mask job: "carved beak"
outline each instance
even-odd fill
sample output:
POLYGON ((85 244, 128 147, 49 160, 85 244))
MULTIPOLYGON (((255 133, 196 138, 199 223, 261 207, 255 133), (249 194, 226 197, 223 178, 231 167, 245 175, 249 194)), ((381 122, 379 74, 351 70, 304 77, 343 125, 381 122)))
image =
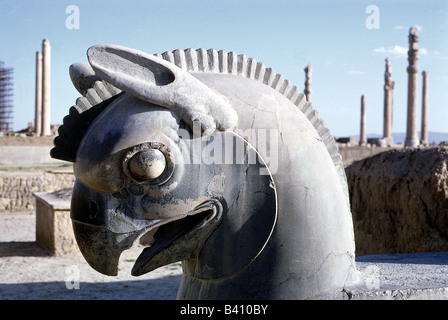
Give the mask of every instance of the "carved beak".
POLYGON ((223 208, 220 202, 213 199, 205 202, 188 212, 165 219, 153 220, 145 218, 136 214, 112 194, 97 191, 76 180, 72 196, 71 215, 76 241, 84 257, 91 267, 101 273, 112 276, 117 275, 119 259, 122 252, 131 247, 136 240, 146 233, 155 231, 154 240, 150 247, 144 249, 133 267, 132 275, 138 276, 162 266, 178 261, 194 258, 202 244, 217 226, 221 220, 223 208))
POLYGON ((139 276, 156 269, 157 268, 175 262, 195 258, 203 243, 217 226, 221 220, 223 211, 221 203, 217 200, 211 199, 187 213, 181 218, 167 223, 160 226, 154 236, 154 243, 149 247, 144 249, 133 266, 132 275, 139 276))

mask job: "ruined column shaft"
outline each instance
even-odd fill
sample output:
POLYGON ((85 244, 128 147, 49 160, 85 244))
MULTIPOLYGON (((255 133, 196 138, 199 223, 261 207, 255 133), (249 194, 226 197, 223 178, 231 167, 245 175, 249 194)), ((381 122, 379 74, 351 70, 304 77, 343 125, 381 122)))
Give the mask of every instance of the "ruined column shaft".
POLYGON ((408 85, 407 108, 407 130, 406 134, 405 147, 415 147, 419 145, 419 140, 417 134, 417 74, 418 70, 417 66, 418 54, 418 41, 417 30, 415 27, 411 27, 409 34, 409 44, 408 57, 409 65, 407 69, 408 75, 408 85))
POLYGON ((416 101, 417 97, 417 74, 409 74, 408 93, 408 98, 407 121, 407 129, 405 145, 407 147, 415 147, 419 144, 417 132, 417 105, 416 101))
POLYGON ((311 91, 312 93, 311 86, 311 81, 312 83, 311 74, 312 71, 311 64, 308 64, 306 68, 304 69, 305 73, 305 88, 304 93, 308 102, 311 102, 311 91))
POLYGON ((426 145, 424 144, 428 144, 428 140, 427 119, 427 72, 423 70, 422 74, 423 78, 422 93, 422 113, 421 118, 422 116, 421 122, 421 144, 426 145))
POLYGON ((394 84, 391 80, 390 60, 386 59, 385 83, 384 86, 384 107, 383 130, 383 137, 386 141, 387 145, 393 145, 392 126, 392 119, 393 97, 393 90, 394 84))
POLYGON ((41 135, 46 136, 51 135, 51 127, 50 123, 51 119, 50 108, 50 98, 51 92, 50 81, 50 77, 51 65, 50 67, 51 59, 51 52, 49 40, 45 39, 42 45, 42 130, 41 135))
POLYGON ((38 137, 42 134, 42 53, 40 52, 36 52, 36 76, 35 99, 35 132, 38 137))
POLYGON ((389 90, 384 89, 384 106, 383 125, 383 138, 387 139, 388 138, 390 137, 389 115, 389 108, 390 94, 389 90))
POLYGON ((365 129, 366 123, 365 104, 365 97, 363 94, 361 97, 361 112, 360 131, 360 139, 359 144, 362 145, 366 144, 367 143, 366 134, 366 127, 365 129))

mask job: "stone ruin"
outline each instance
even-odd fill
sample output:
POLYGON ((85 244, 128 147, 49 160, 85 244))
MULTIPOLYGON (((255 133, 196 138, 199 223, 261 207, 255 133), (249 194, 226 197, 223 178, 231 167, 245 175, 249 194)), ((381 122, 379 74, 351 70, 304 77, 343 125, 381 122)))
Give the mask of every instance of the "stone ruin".
MULTIPOLYGON (((437 251, 446 251, 447 245, 445 240, 448 233, 446 215, 448 189, 446 185, 447 178, 446 165, 448 154, 446 148, 412 149, 391 150, 361 161, 356 162, 346 168, 348 187, 345 192, 345 196, 340 195, 340 210, 346 212, 342 203, 351 201, 354 225, 357 255, 366 255, 374 253, 391 253, 437 251), (398 225, 400 232, 396 233, 398 225)), ((178 50, 155 56, 169 62, 183 70, 194 73, 213 73, 217 71, 228 75, 241 76, 241 72, 247 72, 247 77, 269 87, 287 98, 301 110, 307 116, 302 123, 310 122, 326 145, 326 150, 335 166, 338 178, 333 182, 337 185, 342 182, 342 192, 347 187, 337 147, 330 142, 332 138, 325 129, 315 110, 311 106, 311 64, 305 68, 306 75, 305 90, 306 99, 298 90, 271 69, 252 59, 221 51, 203 50, 194 51, 190 49, 183 52, 178 50), (184 59, 183 54, 198 57, 198 60, 184 59), (216 65, 211 61, 220 61, 216 65)), ((75 137, 75 150, 73 154, 73 140, 69 142, 67 150, 58 149, 59 155, 53 151, 53 155, 67 161, 76 161, 80 144, 79 138, 83 138, 89 128, 88 124, 102 113, 112 101, 103 102, 117 95, 127 95, 122 91, 130 90, 130 95, 137 94, 126 85, 119 84, 108 78, 111 83, 115 83, 116 87, 103 80, 86 65, 77 65, 71 72, 73 82, 83 95, 72 109, 59 133, 62 137, 69 131, 63 131, 70 126, 82 125, 84 131, 75 137)), ((349 254, 341 260, 348 262, 347 268, 341 268, 332 263, 322 270, 313 275, 314 279, 324 279, 325 286, 315 286, 314 280, 309 283, 293 283, 296 289, 283 291, 284 287, 277 292, 262 295, 260 291, 256 291, 256 297, 273 298, 341 298, 340 292, 344 292, 342 298, 354 297, 354 293, 350 293, 350 284, 346 280, 352 277, 356 278, 354 259, 354 243, 347 238, 343 242, 349 254), (335 285, 327 276, 334 276, 335 272, 344 280, 335 285)), ((41 207, 41 239, 58 252, 63 253, 73 250, 74 243, 66 231, 68 212, 67 204, 72 195, 69 190, 52 192, 35 193, 37 205, 41 207), (42 235, 49 235, 46 224, 52 221, 60 226, 59 239, 51 238, 43 239, 42 235)), ((95 195, 96 191, 82 182, 91 179, 90 172, 85 176, 84 169, 78 169, 78 181, 75 185, 75 199, 72 203, 72 219, 76 220, 79 216, 76 212, 80 205, 77 201, 82 202, 87 199, 88 205, 81 204, 81 209, 95 210, 109 208, 109 202, 115 203, 116 199, 95 195)), ((42 53, 38 52, 36 56, 36 119, 35 126, 37 135, 44 135, 48 122, 43 119, 49 110, 49 100, 42 97, 50 88, 43 83, 50 81, 42 69, 42 53)), ((383 134, 387 145, 394 142, 390 140, 392 130, 390 124, 393 101, 393 83, 390 78, 390 63, 386 60, 384 109, 385 119, 383 134)), ((179 298, 205 298, 198 295, 198 289, 194 274, 189 271, 190 265, 185 263, 187 274, 181 288, 179 298), (186 291, 186 287, 191 287, 193 292, 186 291)), ((408 69, 411 84, 414 82, 416 71, 416 32, 411 29, 410 42, 410 61, 414 64, 408 69)), ((423 71, 422 134, 420 144, 425 145, 427 141, 426 130, 426 71, 423 71)), ((225 185, 226 180, 221 177, 211 180, 207 187, 207 192, 214 195, 222 191, 221 184, 225 185)), ((301 232, 291 231, 288 235, 296 240, 308 238, 314 243, 314 238, 307 235, 308 229, 314 224, 305 224, 306 228, 301 232)), ((274 252, 267 243, 279 235, 269 228, 267 239, 261 250, 253 259, 257 261, 265 249, 274 252)), ((344 143, 353 144, 360 143, 364 145, 369 142, 365 138, 365 117, 361 121, 360 142, 349 139, 344 143)), ((267 175, 265 194, 271 192, 278 175, 267 175)), ((414 119, 414 114, 416 94, 410 94, 408 101, 410 120, 414 119)), ((216 89, 220 87, 218 82, 195 74, 194 76, 216 89)), ((256 170, 268 168, 273 164, 264 160, 261 153, 256 170)), ((219 208, 213 201, 197 211, 206 212, 219 208)), ((341 224, 346 230, 345 235, 353 234, 351 223, 344 220, 341 224)), ((276 227, 282 222, 284 213, 270 217, 276 227)), ((411 124, 408 143, 416 144, 413 132, 415 124, 411 124)), ((44 40, 43 49, 49 60, 49 43, 44 40)), ((141 260, 149 253, 144 253, 139 262, 145 272, 150 269, 141 260)), ((309 189, 304 195, 306 200, 316 196, 309 189)), ((286 200, 277 189, 274 199, 286 200)), ((83 243, 82 237, 87 233, 78 231, 78 242, 83 243)), ((316 263, 319 258, 307 256, 306 261, 316 263)), ((93 253, 84 253, 87 259, 91 259, 91 255, 99 254, 97 250, 93 253)), ((208 126, 204 122, 199 131, 207 131, 208 126)), ((106 261, 91 262, 95 268, 106 261)), ((361 100, 361 108, 365 111, 365 96, 361 100)), ((55 144, 60 147, 64 146, 60 139, 56 139, 55 144)), ((248 143, 245 147, 252 152, 257 151, 248 143)), ((174 67, 161 63, 166 68, 160 74, 174 67)), ((143 150, 136 149, 129 159, 143 150)), ((161 61, 154 59, 155 63, 150 65, 151 69, 161 61)), ((330 220, 324 219, 319 222, 326 224, 330 220)), ((323 232, 325 237, 332 239, 327 232, 323 232)), ((285 251, 282 260, 291 252, 285 251)), ((238 261, 241 267, 248 262, 238 261)), ((131 172, 131 179, 135 179, 135 174, 131 172)), ((198 278, 200 284, 204 273, 198 278)), ((137 179, 138 184, 142 184, 142 179, 137 179)), ((209 294, 214 291, 207 287, 209 294)), ((234 292, 229 291, 233 300, 234 292)), ((162 98, 156 103, 164 103, 162 98)), ((169 77, 162 80, 170 82, 169 77)), ((325 229, 316 229, 321 233, 325 229)), ((305 216, 299 219, 308 220, 305 216)), ((308 267, 303 266, 306 273, 308 267)), ((161 152, 167 157, 166 151, 161 152)), ((136 164, 137 169, 142 164, 136 164)), ((158 252, 150 255, 157 256, 158 252)), ((142 144, 142 148, 149 147, 142 144)), ((278 274, 274 277, 282 277, 278 274)))
POLYGON ((12 105, 13 89, 13 75, 14 69, 4 67, 4 62, 0 60, 0 136, 11 131, 12 125, 12 118, 13 109, 12 111, 13 103, 12 105))
MULTIPOLYGON (((447 148, 418 149, 414 148, 396 149, 354 163, 346 168, 347 182, 341 160, 326 129, 302 94, 272 70, 242 55, 211 50, 178 50, 154 56, 130 49, 116 46, 96 46, 89 50, 89 61, 93 70, 84 64, 75 64, 71 70, 72 81, 83 95, 65 118, 51 155, 74 162, 76 179, 71 207, 71 215, 78 244, 89 264, 101 273, 115 274, 117 258, 136 238, 157 226, 150 238, 150 245, 137 260, 132 273, 139 275, 172 261, 186 259, 183 263, 184 275, 177 298, 235 299, 252 298, 274 299, 360 298, 394 298, 393 293, 365 292, 362 281, 371 276, 365 269, 358 279, 354 259, 354 238, 357 244, 357 255, 445 250, 447 197, 446 174, 447 148), (210 141, 222 141, 247 120, 252 119, 251 127, 265 128, 271 124, 265 120, 269 113, 256 117, 259 111, 266 112, 271 104, 256 105, 262 100, 251 101, 244 88, 247 80, 256 81, 250 85, 260 94, 273 89, 288 99, 279 98, 278 102, 295 104, 318 133, 328 150, 309 162, 311 149, 295 154, 295 162, 305 156, 306 170, 294 169, 295 185, 282 174, 282 159, 277 167, 262 149, 255 167, 248 166, 240 184, 232 182, 240 179, 241 171, 207 161, 207 166, 214 174, 209 176, 198 167, 179 170, 187 165, 169 150, 178 148, 157 133, 158 117, 169 126, 208 137, 202 151, 210 155, 210 141), (233 260, 233 251, 241 236, 224 230, 230 221, 256 207, 259 217, 248 230, 259 230, 254 248, 240 251, 241 259, 233 260), (265 196, 240 204, 231 195, 243 186, 251 190, 251 185, 257 185, 265 196), (198 106, 191 102, 189 92, 201 93, 219 105, 215 111, 207 110, 212 119, 204 117, 200 96, 198 106), (324 165, 308 180, 313 161, 320 162, 329 156, 333 163, 325 162, 330 170, 324 184, 316 188, 321 175, 327 175, 324 165), (285 271, 293 267, 296 274, 311 275, 298 282, 291 278, 279 285, 285 271), (340 245, 347 251, 336 260, 318 263, 331 257, 340 245), (186 216, 196 216, 197 220, 182 231, 186 216), (179 200, 190 204, 177 216, 179 200), (204 193, 195 201, 191 192, 203 189, 204 193), (334 214, 334 202, 339 203, 342 215, 334 214), (295 257, 297 248, 303 255, 293 263, 288 258, 295 257), (163 187, 172 175, 177 184, 163 187), (351 226, 350 201, 352 205, 355 234, 351 226), (183 192, 182 175, 190 177, 183 192), (224 94, 230 106, 214 94, 224 94), (332 202, 331 216, 325 214, 327 206, 332 202), (241 118, 241 109, 254 115, 241 118), (193 238, 201 244, 199 248, 188 241, 193 238), (317 206, 318 193, 325 195, 317 206), (235 202, 238 211, 226 206, 235 202), (343 179, 327 180, 333 174, 343 179), (317 272, 307 263, 320 266, 317 272), (122 239, 115 238, 124 232, 128 235, 122 239), (255 280, 264 273, 262 284, 255 280), (202 87, 190 75, 207 85, 202 87), (288 195, 284 190, 293 190, 295 195, 288 195), (251 171, 268 173, 263 177, 251 171), (400 234, 395 233, 397 225, 401 225, 400 234), (303 246, 314 248, 309 253, 303 246), (327 194, 327 187, 336 189, 327 194), (245 250, 251 253, 247 261, 245 250), (320 233, 318 242, 313 236, 320 233), (292 199, 299 199, 303 207, 292 199), (166 85, 167 91, 158 92, 166 85), (171 112, 167 118, 163 111, 171 112), (163 139, 163 143, 150 140, 163 139)), ((386 60, 385 89, 385 120, 391 119, 393 83, 390 79, 390 65, 386 60)), ((253 136, 246 136, 240 141, 248 152, 255 152, 253 136)), ((396 292, 417 297, 426 296, 420 290, 410 293, 403 287, 396 292)), ((390 144, 391 127, 384 125, 384 136, 390 144)), ((308 127, 297 118, 294 126, 304 128, 308 127)), ((188 133, 180 140, 192 138, 188 133)), ((360 102, 365 110, 364 96, 360 102)), ((238 231, 243 225, 231 227, 238 231)))
POLYGON ((52 133, 50 121, 51 119, 50 107, 51 87, 51 47, 48 39, 44 39, 42 43, 42 51, 36 52, 36 69, 35 114, 34 133, 38 136, 50 136, 52 133))
POLYGON ((360 130, 359 140, 355 137, 343 137, 337 139, 338 145, 340 152, 343 157, 345 166, 351 164, 353 161, 362 159, 393 148, 427 146, 429 145, 428 137, 427 118, 427 71, 422 72, 423 83, 422 90, 421 131, 421 139, 419 140, 417 134, 417 81, 418 41, 417 28, 413 27, 409 29, 409 44, 408 57, 409 65, 407 69, 408 75, 407 111, 406 134, 406 138, 403 144, 396 144, 393 139, 393 99, 395 84, 391 76, 391 65, 390 61, 387 57, 385 61, 384 86, 383 121, 383 132, 382 137, 367 139, 366 134, 366 98, 363 94, 361 97, 360 130))
POLYGON ((353 228, 344 169, 334 140, 315 110, 300 91, 272 69, 252 58, 230 52, 211 50, 180 50, 153 55, 118 46, 94 46, 87 51, 90 65, 74 64, 71 73, 74 85, 86 96, 79 98, 66 117, 51 153, 53 157, 74 161, 75 182, 71 204, 71 217, 77 242, 86 260, 95 270, 108 275, 116 275, 119 255, 141 236, 151 234, 152 242, 136 260, 132 273, 137 276, 169 263, 182 260, 184 273, 178 293, 179 299, 306 299, 340 296, 343 288, 356 280, 353 228))

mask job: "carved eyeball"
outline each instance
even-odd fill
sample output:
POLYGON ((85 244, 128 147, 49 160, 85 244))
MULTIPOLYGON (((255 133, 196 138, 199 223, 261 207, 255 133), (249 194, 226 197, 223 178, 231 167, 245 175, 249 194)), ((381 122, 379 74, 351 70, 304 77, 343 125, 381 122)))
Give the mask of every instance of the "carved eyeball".
POLYGON ((160 142, 145 142, 129 148, 123 160, 122 167, 124 172, 130 180, 128 184, 134 185, 153 186, 165 184, 169 181, 174 172, 175 166, 174 157, 170 149, 160 142))
POLYGON ((167 164, 164 154, 160 150, 156 149, 145 149, 135 154, 129 161, 129 169, 132 174, 139 179, 144 180, 154 180, 160 177, 164 172, 166 168, 167 164))

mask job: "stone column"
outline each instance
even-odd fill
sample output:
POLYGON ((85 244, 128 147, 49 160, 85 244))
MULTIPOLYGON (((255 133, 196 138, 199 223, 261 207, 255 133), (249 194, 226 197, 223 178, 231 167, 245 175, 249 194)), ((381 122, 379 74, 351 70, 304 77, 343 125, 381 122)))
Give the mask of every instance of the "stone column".
POLYGON ((51 118, 50 109, 50 95, 51 91, 50 82, 50 71, 51 53, 50 44, 48 40, 44 38, 42 46, 42 131, 41 135, 46 136, 51 135, 51 127, 50 122, 51 118))
POLYGON ((363 94, 361 97, 361 112, 360 131, 360 136, 359 145, 364 145, 367 143, 365 126, 366 124, 365 104, 365 97, 363 94))
POLYGON ((391 79, 391 66, 390 61, 387 57, 386 62, 385 78, 384 91, 384 108, 383 131, 383 138, 388 146, 393 144, 392 126, 393 126, 392 120, 393 104, 393 93, 394 83, 391 79))
POLYGON ((419 142, 423 145, 427 145, 428 143, 427 119, 427 72, 423 70, 422 74, 423 78, 422 93, 422 117, 421 122, 421 142, 419 142))
POLYGON ((311 86, 311 81, 312 83, 311 76, 312 68, 310 62, 304 70, 305 72, 305 88, 304 93, 308 102, 311 102, 311 91, 312 93, 311 86))
POLYGON ((406 138, 404 146, 407 147, 417 147, 419 144, 419 140, 417 134, 417 74, 418 70, 417 66, 418 54, 418 41, 417 28, 412 27, 409 32, 409 44, 408 57, 409 65, 407 69, 408 75, 408 86, 407 109, 407 127, 406 138))
POLYGON ((36 52, 36 71, 35 104, 35 130, 36 136, 40 136, 42 132, 42 53, 40 52, 36 52))

